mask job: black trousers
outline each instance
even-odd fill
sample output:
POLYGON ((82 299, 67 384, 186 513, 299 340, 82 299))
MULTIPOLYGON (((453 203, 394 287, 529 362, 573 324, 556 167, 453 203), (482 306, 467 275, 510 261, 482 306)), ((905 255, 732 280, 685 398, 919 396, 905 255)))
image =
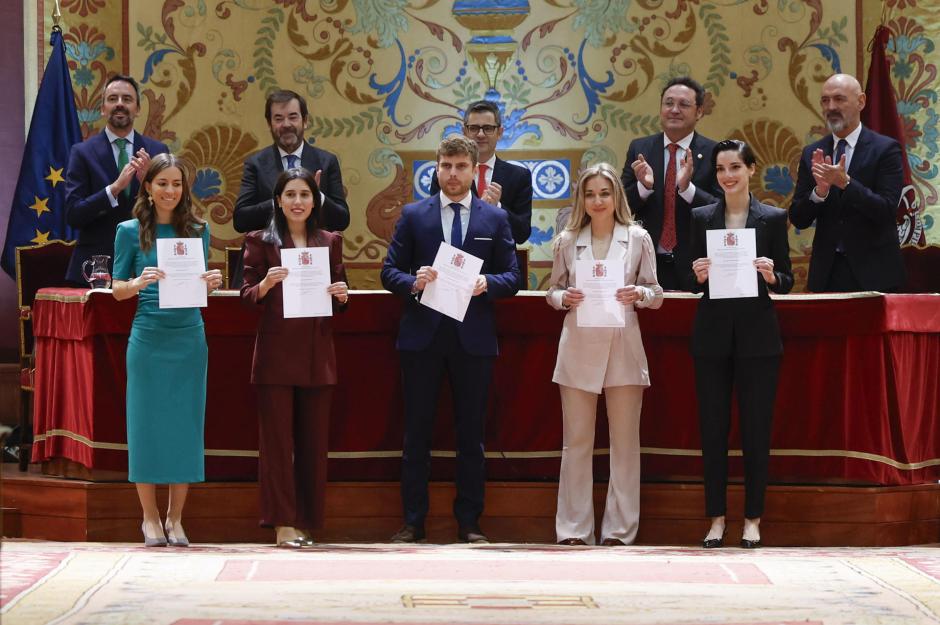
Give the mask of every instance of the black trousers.
POLYGON ((855 276, 847 259, 842 253, 836 252, 834 256, 832 265, 825 290, 827 292, 854 292, 864 290, 859 283, 855 276))
POLYGON ((681 274, 679 263, 676 262, 676 256, 672 254, 661 254, 657 253, 657 278, 658 282, 663 289, 669 291, 683 290, 682 282, 684 278, 681 274))
POLYGON ((727 460, 733 389, 737 396, 745 474, 745 518, 756 518, 762 516, 767 482, 772 423, 781 356, 743 358, 730 356, 719 358, 695 357, 695 369, 704 470, 706 515, 712 517, 726 515, 727 460))
POLYGON ((453 511, 460 527, 475 527, 483 510, 485 485, 484 432, 493 361, 493 356, 474 356, 464 351, 457 334, 457 321, 444 317, 430 346, 422 351, 400 351, 403 389, 405 426, 402 463, 401 493, 405 523, 423 528, 429 505, 428 496, 431 441, 441 385, 446 373, 452 390, 456 435, 456 497, 453 504, 453 511))

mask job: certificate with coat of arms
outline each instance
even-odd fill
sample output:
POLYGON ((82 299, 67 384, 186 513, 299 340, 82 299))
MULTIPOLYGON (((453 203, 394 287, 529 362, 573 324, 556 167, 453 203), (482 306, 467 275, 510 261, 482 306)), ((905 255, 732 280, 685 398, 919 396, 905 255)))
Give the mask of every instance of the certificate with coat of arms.
POLYGON ((711 261, 708 277, 709 299, 715 299, 758 297, 758 273, 754 265, 756 257, 756 246, 755 229, 749 227, 743 229, 715 229, 706 231, 706 240, 707 256, 711 261))
POLYGON ((420 299, 420 303, 454 319, 462 322, 470 303, 477 278, 482 268, 483 260, 442 241, 432 266, 438 273, 437 278, 427 284, 420 299))
POLYGON ((576 287, 584 293, 584 299, 576 310, 578 327, 625 327, 624 305, 616 300, 616 291, 624 286, 624 269, 623 260, 611 260, 579 259, 575 262, 576 287))
POLYGON ((331 296, 327 290, 330 284, 330 264, 328 247, 308 247, 306 248, 281 248, 281 265, 289 270, 287 276, 282 283, 283 307, 284 318, 318 317, 333 316, 331 296))
POLYGON ((160 238, 156 240, 157 267, 165 272, 166 277, 159 282, 158 297, 159 308, 207 307, 207 285, 201 276, 206 270, 206 265, 202 238, 160 238))

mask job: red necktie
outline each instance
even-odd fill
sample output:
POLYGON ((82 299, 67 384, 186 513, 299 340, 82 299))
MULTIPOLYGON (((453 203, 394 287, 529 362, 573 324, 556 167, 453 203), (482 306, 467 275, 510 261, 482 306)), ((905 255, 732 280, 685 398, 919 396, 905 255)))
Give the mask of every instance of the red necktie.
POLYGON ((666 166, 664 189, 663 214, 663 227, 658 245, 669 253, 675 248, 677 239, 675 225, 675 215, 677 188, 676 160, 678 145, 674 143, 668 144, 669 160, 666 166))
POLYGON ((479 169, 477 185, 477 193, 479 197, 483 196, 486 190, 487 186, 486 177, 486 173, 488 169, 488 165, 484 164, 479 164, 478 170, 479 169))

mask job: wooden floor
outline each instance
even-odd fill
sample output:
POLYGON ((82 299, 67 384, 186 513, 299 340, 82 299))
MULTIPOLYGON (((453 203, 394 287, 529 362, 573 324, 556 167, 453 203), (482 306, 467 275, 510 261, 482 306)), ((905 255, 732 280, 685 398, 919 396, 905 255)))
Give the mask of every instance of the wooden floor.
MULTIPOLYGON (((892 546, 940 542, 940 484, 902 487, 770 486, 761 527, 763 542, 769 546, 892 546)), ((104 483, 46 477, 37 472, 19 473, 13 464, 3 464, 0 485, 3 536, 70 541, 139 541, 140 514, 134 486, 125 482, 104 483)), ((384 542, 401 525, 398 482, 344 483, 328 484, 326 526, 313 537, 320 542, 384 542)), ((258 494, 255 482, 203 483, 192 487, 184 518, 186 531, 193 542, 271 542, 274 531, 257 527, 258 494)), ((487 485, 486 512, 480 523, 493 542, 553 543, 556 483, 492 482, 487 485)), ((641 519, 637 544, 693 545, 700 541, 707 528, 701 483, 644 483, 642 487, 641 519)), ((457 528, 451 514, 452 483, 434 483, 431 487, 431 511, 426 524, 430 542, 454 542, 457 528)), ((743 487, 729 486, 729 511, 743 510, 743 487)), ((728 537, 741 536, 740 513, 729 515, 728 537)), ((603 510, 606 483, 595 488, 595 509, 603 510)), ((165 489, 161 489, 161 506, 165 508, 165 489)))

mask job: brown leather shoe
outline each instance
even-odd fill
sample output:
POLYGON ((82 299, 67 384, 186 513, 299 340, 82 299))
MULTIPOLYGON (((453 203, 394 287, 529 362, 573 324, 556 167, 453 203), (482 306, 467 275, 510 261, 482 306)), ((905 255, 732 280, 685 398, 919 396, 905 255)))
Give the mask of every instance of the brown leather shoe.
POLYGON ((462 542, 473 544, 484 544, 489 543, 489 540, 478 526, 468 526, 459 528, 458 535, 458 539, 462 542))
POLYGON ((558 541, 558 545, 571 546, 586 546, 586 542, 579 538, 569 538, 558 541))
POLYGON ((426 536, 424 528, 411 525, 405 524, 391 537, 390 541, 393 543, 417 543, 425 540, 426 536))
POLYGON ((611 547, 615 547, 626 546, 624 542, 615 538, 609 537, 604 539, 601 543, 602 546, 611 547))

